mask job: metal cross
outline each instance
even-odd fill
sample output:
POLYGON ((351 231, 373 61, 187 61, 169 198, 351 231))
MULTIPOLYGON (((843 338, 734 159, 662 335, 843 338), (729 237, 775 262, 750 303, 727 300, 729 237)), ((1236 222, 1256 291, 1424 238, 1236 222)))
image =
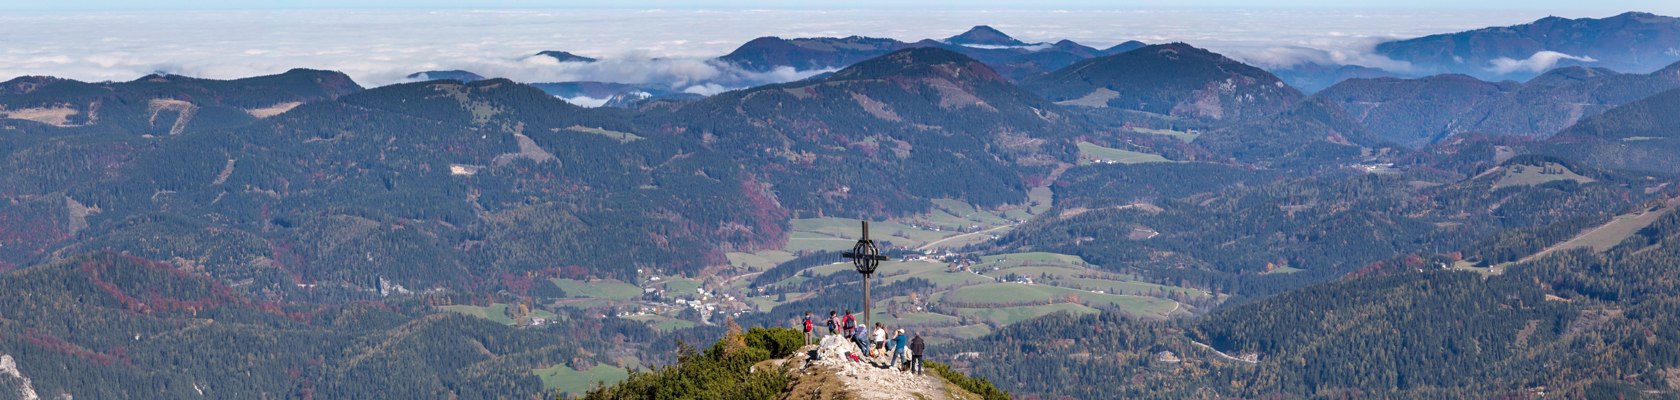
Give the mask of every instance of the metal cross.
POLYGON ((869 239, 867 221, 862 221, 862 236, 851 251, 845 252, 841 256, 852 260, 854 267, 863 277, 863 293, 864 297, 863 318, 863 326, 867 329, 870 325, 871 305, 869 285, 869 276, 873 274, 881 261, 887 260, 888 257, 881 255, 873 240, 869 239))

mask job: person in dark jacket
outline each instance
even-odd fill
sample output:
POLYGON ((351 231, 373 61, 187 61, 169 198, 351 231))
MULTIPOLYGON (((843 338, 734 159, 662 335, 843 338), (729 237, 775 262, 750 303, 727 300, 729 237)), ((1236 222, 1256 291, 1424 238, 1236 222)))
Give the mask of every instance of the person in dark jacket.
POLYGON ((923 368, 922 366, 925 348, 925 344, 918 332, 910 341, 911 361, 911 372, 921 376, 923 368))

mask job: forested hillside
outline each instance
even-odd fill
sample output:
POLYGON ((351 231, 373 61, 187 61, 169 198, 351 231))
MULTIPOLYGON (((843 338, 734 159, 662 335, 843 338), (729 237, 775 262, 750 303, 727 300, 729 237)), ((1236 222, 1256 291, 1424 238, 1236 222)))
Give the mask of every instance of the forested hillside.
POLYGON ((1675 377, 1680 368, 1680 337, 1674 330, 1678 299, 1671 264, 1680 238, 1680 213, 1669 213, 1604 251, 1583 249, 1560 252, 1518 264, 1494 275, 1456 270, 1451 256, 1415 255, 1373 263, 1342 279, 1219 310, 1199 319, 1145 322, 1119 315, 1049 317, 1014 326, 978 341, 955 345, 943 351, 984 353, 985 357, 961 364, 1017 393, 1086 398, 1283 397, 1386 397, 1419 398, 1465 397, 1666 398, 1680 393, 1675 377), (1083 385, 1079 382, 1122 382, 1117 385, 1083 385))
POLYGON ((539 393, 543 386, 530 369, 587 359, 611 347, 611 333, 622 330, 581 314, 566 316, 566 322, 541 329, 514 330, 482 319, 433 310, 419 301, 357 302, 334 305, 268 301, 243 295, 242 290, 167 264, 102 251, 0 276, 0 284, 10 295, 1 297, 0 348, 15 360, 36 391, 47 398, 62 394, 91 398, 274 397, 420 397, 505 398, 514 393, 539 393))

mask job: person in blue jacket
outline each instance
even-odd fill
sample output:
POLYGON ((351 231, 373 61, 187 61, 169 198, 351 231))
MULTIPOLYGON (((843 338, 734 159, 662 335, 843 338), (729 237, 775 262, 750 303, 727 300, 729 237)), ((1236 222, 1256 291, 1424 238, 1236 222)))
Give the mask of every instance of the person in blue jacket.
POLYGON ((890 366, 897 367, 902 359, 907 361, 911 358, 905 353, 907 348, 909 339, 906 335, 904 329, 897 329, 892 340, 894 347, 892 360, 890 366))
POLYGON ((867 330, 863 329, 856 329, 852 338, 854 342, 858 347, 861 355, 867 356, 869 349, 869 339, 867 330))

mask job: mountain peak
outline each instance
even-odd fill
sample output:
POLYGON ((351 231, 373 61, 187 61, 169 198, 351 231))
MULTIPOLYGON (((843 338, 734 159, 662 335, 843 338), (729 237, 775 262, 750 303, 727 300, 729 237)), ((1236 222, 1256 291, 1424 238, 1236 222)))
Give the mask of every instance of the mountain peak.
POLYGON ((830 79, 870 79, 892 77, 912 77, 945 76, 956 79, 969 80, 977 79, 1002 82, 1007 81, 986 65, 958 52, 934 47, 919 47, 901 50, 879 57, 864 61, 836 72, 830 79))
POLYGON ((1552 69, 1526 82, 1528 84, 1551 84, 1560 82, 1581 81, 1604 77, 1604 76, 1619 75, 1620 73, 1609 69, 1601 68, 1593 68, 1582 66, 1565 66, 1552 69))
POLYGON ((6 95, 27 94, 39 89, 42 87, 65 80, 65 79, 49 76, 20 76, 4 82, 0 82, 0 95, 6 95))
POLYGON ((1024 46, 1028 44, 1011 37, 996 29, 986 25, 978 25, 961 34, 947 38, 945 42, 950 44, 963 45, 1004 46, 1024 46))
POLYGON ((1630 11, 1607 18, 1610 20, 1646 20, 1651 19, 1668 20, 1672 21, 1674 18, 1647 12, 1635 11, 1630 11))
POLYGON ((546 51, 542 51, 536 54, 538 56, 546 56, 552 58, 561 63, 572 62, 577 62, 588 63, 598 61, 598 59, 589 57, 581 56, 564 51, 548 50, 546 51))
POLYGON ((853 35, 843 38, 824 37, 788 39, 770 36, 756 38, 740 46, 732 52, 716 59, 753 71, 767 71, 780 66, 787 66, 802 70, 841 68, 866 59, 883 55, 891 51, 903 48, 908 45, 895 39, 866 37, 853 35))
POLYGON ((1189 56, 1213 60, 1229 60, 1222 55, 1182 42, 1173 42, 1164 44, 1147 46, 1139 49, 1147 49, 1164 58, 1175 60, 1183 56, 1189 56))
POLYGON ((1106 55, 1120 54, 1148 46, 1148 44, 1136 40, 1132 40, 1117 44, 1108 48, 1101 50, 1101 54, 1106 55))
POLYGON ((1170 43, 1143 47, 1132 51, 1089 59, 1050 73, 1024 81, 1023 86, 1050 100, 1067 105, 1079 105, 1097 109, 1113 108, 1213 120, 1229 120, 1275 113, 1288 108, 1300 100, 1302 95, 1272 74, 1221 55, 1182 43, 1170 43))
POLYGON ((406 76, 407 79, 423 81, 436 80, 456 80, 464 82, 472 82, 486 79, 485 77, 469 71, 461 70, 437 70, 433 71, 426 71, 413 73, 406 76))

